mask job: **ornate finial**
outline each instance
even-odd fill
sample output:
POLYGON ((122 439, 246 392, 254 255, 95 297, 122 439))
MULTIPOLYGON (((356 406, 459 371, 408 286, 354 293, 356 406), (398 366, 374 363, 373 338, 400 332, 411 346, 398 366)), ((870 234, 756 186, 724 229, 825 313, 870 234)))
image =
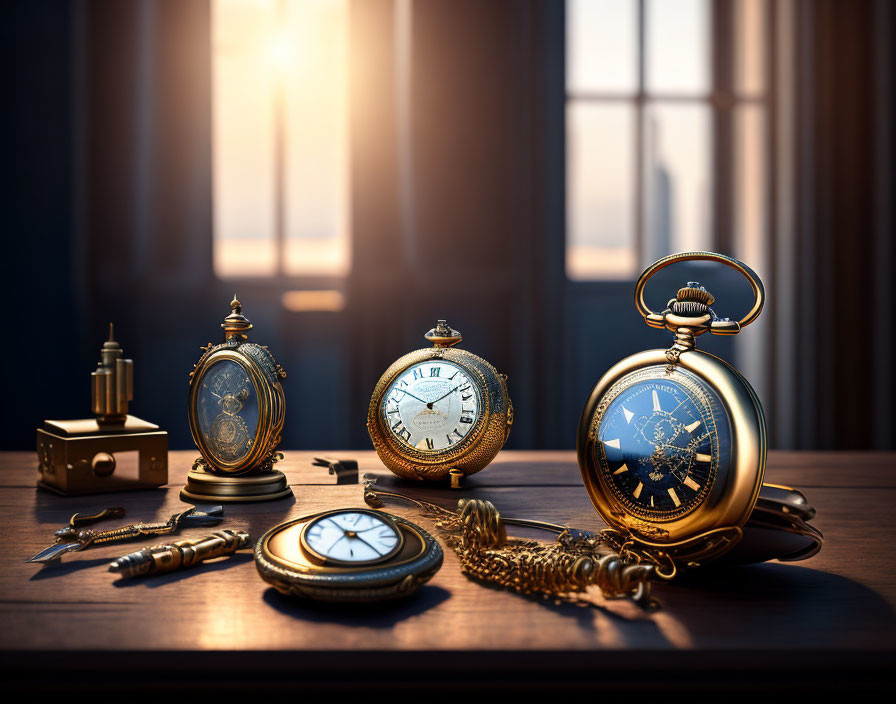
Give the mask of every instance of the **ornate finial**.
POLYGON ((459 343, 462 339, 461 333, 450 326, 446 320, 440 319, 435 327, 425 334, 425 338, 437 347, 450 347, 459 343))
POLYGON ((234 338, 246 339, 246 333, 253 327, 251 323, 242 313, 242 306, 235 293, 231 302, 230 301, 231 314, 227 316, 222 324, 225 332, 225 339, 230 340, 234 338))
POLYGON ((110 361, 118 357, 120 357, 122 353, 120 345, 114 338, 114 327, 112 321, 109 324, 109 339, 103 343, 101 354, 103 361, 102 363, 107 365, 114 362, 110 361))

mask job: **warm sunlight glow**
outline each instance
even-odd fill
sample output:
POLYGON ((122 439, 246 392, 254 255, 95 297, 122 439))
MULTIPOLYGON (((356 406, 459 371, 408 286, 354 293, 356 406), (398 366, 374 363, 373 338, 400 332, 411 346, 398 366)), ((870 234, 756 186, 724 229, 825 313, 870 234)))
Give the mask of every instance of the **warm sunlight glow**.
POLYGON ((214 271, 219 277, 316 276, 343 276, 348 272, 350 257, 348 202, 348 0, 212 0, 213 56, 213 147, 214 271))
POLYGON ((283 292, 282 301, 284 308, 292 312, 341 312, 345 307, 345 296, 341 290, 296 290, 283 292))
POLYGON ((295 63, 296 53, 293 43, 289 37, 284 34, 274 35, 269 47, 269 55, 273 65, 279 69, 289 69, 295 63))

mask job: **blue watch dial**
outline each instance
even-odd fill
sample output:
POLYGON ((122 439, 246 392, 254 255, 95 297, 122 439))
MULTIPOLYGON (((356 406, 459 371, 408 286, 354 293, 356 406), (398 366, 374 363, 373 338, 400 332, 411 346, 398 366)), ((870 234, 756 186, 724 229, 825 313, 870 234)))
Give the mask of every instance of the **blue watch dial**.
POLYGON ((727 416, 717 394, 706 384, 695 376, 682 370, 665 375, 663 366, 640 371, 623 378, 608 391, 607 398, 611 399, 595 419, 599 443, 595 444, 595 459, 603 480, 619 502, 635 515, 656 520, 672 520, 687 514, 701 504, 709 494, 720 467, 726 467, 731 458, 731 431, 727 416))
POLYGON ((228 464, 240 462, 251 453, 259 422, 258 403, 254 387, 245 369, 235 361, 227 359, 213 363, 202 376, 196 396, 198 427, 206 446, 216 459, 228 464))

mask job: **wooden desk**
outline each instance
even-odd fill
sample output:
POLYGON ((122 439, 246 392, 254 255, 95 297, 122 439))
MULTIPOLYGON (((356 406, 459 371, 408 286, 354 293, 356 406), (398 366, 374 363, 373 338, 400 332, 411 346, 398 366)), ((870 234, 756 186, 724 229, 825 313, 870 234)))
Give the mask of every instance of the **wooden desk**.
MULTIPOLYGON (((896 454, 771 453, 766 480, 799 487, 819 512, 814 522, 825 535, 825 548, 810 561, 707 572, 654 588, 662 609, 649 613, 619 601, 597 609, 527 598, 481 586, 461 576, 453 553, 446 549, 444 567, 416 597, 403 602, 355 607, 317 606, 285 599, 259 579, 250 553, 192 570, 143 580, 119 581, 105 569, 110 559, 140 546, 108 546, 66 556, 61 564, 44 567, 23 561, 52 541, 52 533, 74 513, 123 504, 132 520, 163 519, 183 507, 177 495, 196 452, 171 452, 168 488, 70 499, 35 490, 36 460, 33 453, 0 454, 0 502, 3 530, 0 539, 0 666, 9 689, 73 691, 77 687, 207 692, 210 678, 234 692, 300 687, 304 692, 332 688, 406 687, 408 693, 477 691, 509 685, 525 691, 609 688, 675 690, 696 685, 788 688, 874 687, 883 685, 885 670, 896 663, 896 580, 892 544, 896 494, 896 454)), ((601 525, 582 486, 573 452, 503 452, 487 470, 469 479, 464 495, 489 498, 507 515, 535 517, 595 530, 601 525)), ((295 500, 225 507, 225 527, 246 529, 255 537, 285 518, 329 508, 363 505, 360 486, 335 486, 326 469, 309 465, 315 453, 358 458, 362 470, 394 482, 372 452, 318 453, 289 451, 281 465, 294 489, 295 500)), ((431 488, 419 493, 449 506, 459 494, 431 488)), ((427 526, 409 509, 387 509, 427 526)), ((194 538, 209 530, 197 528, 183 533, 194 538)))

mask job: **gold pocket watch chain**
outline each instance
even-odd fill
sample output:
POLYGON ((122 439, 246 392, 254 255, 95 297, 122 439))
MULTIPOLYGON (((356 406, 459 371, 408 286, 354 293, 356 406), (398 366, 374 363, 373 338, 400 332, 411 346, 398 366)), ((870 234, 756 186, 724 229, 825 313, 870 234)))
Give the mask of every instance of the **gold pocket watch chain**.
POLYGON ((463 573, 475 579, 526 595, 535 594, 574 601, 589 601, 583 597, 591 586, 596 586, 605 599, 628 599, 640 603, 649 602, 651 579, 670 579, 676 575, 675 563, 662 551, 650 552, 637 548, 629 537, 617 530, 607 529, 594 533, 534 520, 503 517, 489 500, 461 499, 455 512, 405 495, 375 489, 371 480, 366 477, 364 485, 364 501, 373 508, 382 508, 384 498, 412 504, 433 520, 442 539, 458 555, 463 573), (507 524, 559 533, 556 543, 507 538, 507 524))

